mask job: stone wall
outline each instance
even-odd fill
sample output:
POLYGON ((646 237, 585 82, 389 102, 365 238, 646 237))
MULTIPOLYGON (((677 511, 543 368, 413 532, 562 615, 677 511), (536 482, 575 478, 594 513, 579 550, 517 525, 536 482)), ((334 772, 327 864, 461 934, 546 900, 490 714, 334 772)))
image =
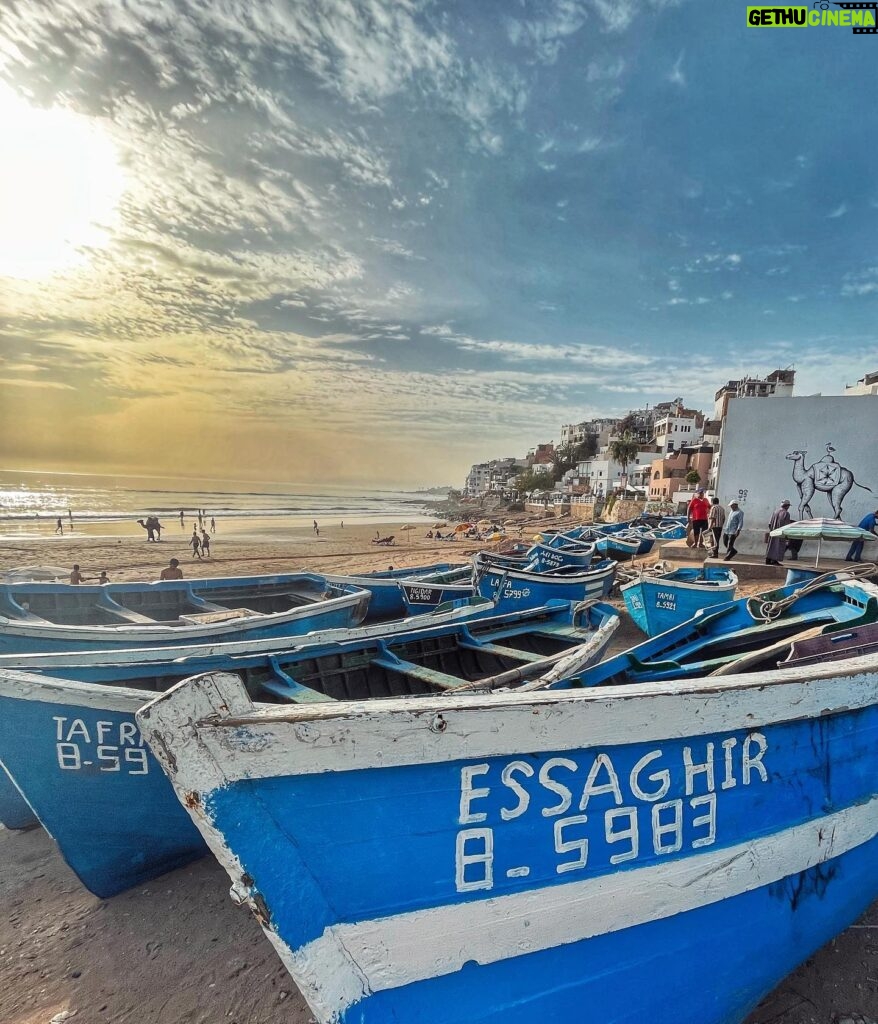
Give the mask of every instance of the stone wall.
POLYGON ((627 499, 620 499, 615 502, 609 515, 609 519, 604 520, 613 523, 626 522, 638 518, 645 510, 646 502, 627 499))

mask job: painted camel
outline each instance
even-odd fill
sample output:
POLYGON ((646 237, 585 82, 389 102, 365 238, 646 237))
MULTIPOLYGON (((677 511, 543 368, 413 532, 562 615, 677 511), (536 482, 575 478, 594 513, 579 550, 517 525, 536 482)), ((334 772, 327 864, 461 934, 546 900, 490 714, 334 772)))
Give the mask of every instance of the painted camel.
POLYGON ((820 491, 826 494, 833 510, 835 518, 841 519, 843 501, 854 485, 871 492, 871 489, 857 483, 851 470, 840 465, 831 454, 835 450, 831 445, 827 445, 827 453, 822 459, 806 468, 804 462, 806 451, 799 450, 793 451, 786 455, 786 459, 793 462, 793 479, 798 489, 800 499, 798 519, 813 518, 813 513, 809 503, 815 492, 820 491))

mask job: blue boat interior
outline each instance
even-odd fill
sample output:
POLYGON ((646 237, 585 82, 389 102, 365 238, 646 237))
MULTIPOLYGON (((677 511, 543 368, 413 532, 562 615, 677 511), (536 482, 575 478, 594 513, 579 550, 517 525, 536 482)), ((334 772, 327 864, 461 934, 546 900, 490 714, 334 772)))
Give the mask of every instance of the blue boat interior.
POLYGON ((154 583, 69 586, 49 583, 20 583, 0 586, 0 615, 22 622, 80 626, 145 625, 188 625, 244 618, 253 615, 273 614, 311 605, 355 589, 327 583, 321 576, 308 574, 297 575, 169 581, 154 583))
POLYGON ((277 703, 304 703, 331 700, 352 700, 440 693, 545 659, 584 643, 596 627, 617 613, 609 605, 592 605, 581 625, 573 627, 568 603, 560 602, 533 613, 498 617, 494 619, 413 631, 399 636, 315 646, 281 654, 212 658, 181 658, 172 662, 119 664, 78 668, 75 664, 52 672, 64 679, 162 692, 186 677, 220 668, 240 675, 253 701, 277 703))
POLYGON ((591 686, 703 677, 748 655, 748 661, 741 671, 756 671, 776 668, 786 651, 779 655, 774 646, 818 626, 825 635, 878 622, 878 600, 853 584, 835 584, 809 593, 800 593, 797 587, 784 587, 756 598, 745 598, 716 605, 668 631, 601 663, 584 674, 573 685, 591 686), (765 659, 752 656, 765 650, 765 659))

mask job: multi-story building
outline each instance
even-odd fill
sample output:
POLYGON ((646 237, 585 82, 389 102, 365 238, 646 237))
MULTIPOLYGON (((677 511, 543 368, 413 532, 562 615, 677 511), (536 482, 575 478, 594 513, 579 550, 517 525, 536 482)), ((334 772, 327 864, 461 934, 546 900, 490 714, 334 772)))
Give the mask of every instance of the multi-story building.
POLYGON ((878 395, 878 371, 867 374, 858 380, 856 384, 852 385, 846 385, 844 391, 844 396, 873 395, 878 395))
POLYGON ((730 380, 715 393, 714 419, 724 420, 731 400, 741 398, 792 397, 794 389, 795 370, 789 368, 774 370, 764 378, 760 378, 747 376, 739 380, 730 380))
POLYGON ((649 493, 650 500, 672 500, 674 495, 681 491, 692 490, 699 486, 708 487, 714 451, 713 445, 704 444, 700 445, 685 446, 653 461, 650 468, 649 493), (694 471, 699 475, 698 484, 687 484, 686 477, 694 471))
POLYGON ((617 426, 620 420, 613 417, 600 417, 574 424, 561 425, 561 444, 580 445, 588 435, 594 435, 597 439, 598 446, 605 444, 611 433, 617 426))
POLYGON ((686 445, 690 445, 701 442, 705 418, 701 412, 684 408, 680 399, 678 400, 654 422, 652 441, 661 453, 670 453, 686 445))
MULTIPOLYGON (((606 451, 578 464, 574 471, 567 475, 567 480, 572 490, 589 492, 598 495, 607 495, 622 487, 622 465, 612 459, 606 451)), ((627 468, 628 488, 647 490, 652 462, 656 457, 656 452, 651 449, 647 451, 639 451, 627 468)))

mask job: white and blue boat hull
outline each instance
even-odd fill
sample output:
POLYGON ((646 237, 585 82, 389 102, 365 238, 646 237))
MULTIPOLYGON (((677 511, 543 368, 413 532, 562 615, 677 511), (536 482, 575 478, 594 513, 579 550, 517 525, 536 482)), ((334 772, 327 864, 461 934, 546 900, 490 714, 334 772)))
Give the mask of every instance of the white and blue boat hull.
POLYGON ((28 828, 39 824, 38 819, 0 763, 0 824, 11 830, 18 830, 28 828))
POLYGON ((19 673, 1 673, 0 678, 0 747, 4 767, 25 785, 28 802, 47 831, 59 841, 65 860, 89 890, 105 898, 180 866, 205 853, 204 843, 172 792, 158 763, 144 743, 133 716, 149 696, 139 691, 65 683, 19 673))
POLYGON ((532 1024, 535 1020, 622 1024, 737 1024, 784 975, 859 916, 878 893, 878 656, 820 667, 809 675, 792 669, 712 680, 519 695, 378 702, 324 714, 312 707, 257 716, 234 676, 214 675, 187 681, 140 712, 140 724, 212 849, 231 876, 233 894, 253 909, 321 1024, 532 1024))
POLYGON ((580 571, 575 567, 564 567, 560 570, 539 573, 526 570, 496 567, 489 564, 481 570, 476 586, 479 594, 495 603, 497 613, 544 605, 552 600, 576 602, 608 595, 615 579, 615 562, 605 560, 593 564, 586 570, 580 571))
POLYGON ((656 636, 690 619, 699 611, 734 599, 738 581, 736 576, 731 570, 709 567, 704 569, 686 568, 659 575, 646 575, 623 586, 621 591, 626 607, 636 625, 649 636, 656 636))

